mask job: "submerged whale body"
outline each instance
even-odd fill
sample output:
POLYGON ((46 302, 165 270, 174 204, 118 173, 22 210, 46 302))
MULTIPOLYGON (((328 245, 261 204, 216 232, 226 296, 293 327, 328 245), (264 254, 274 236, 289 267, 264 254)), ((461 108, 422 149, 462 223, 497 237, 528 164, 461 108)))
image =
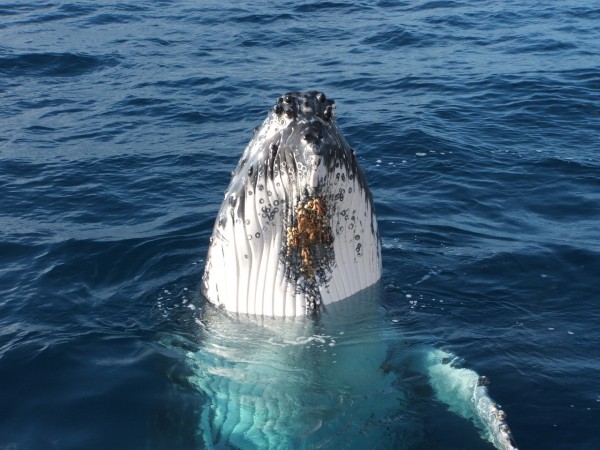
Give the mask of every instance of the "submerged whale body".
POLYGON ((410 418, 410 390, 397 368, 419 373, 427 380, 435 396, 453 412, 473 422, 483 437, 499 449, 516 449, 503 413, 489 396, 487 388, 474 371, 460 367, 451 353, 425 346, 411 346, 399 360, 390 358, 390 350, 403 340, 398 328, 386 323, 377 282, 381 276, 381 249, 372 198, 364 175, 334 118, 334 102, 318 92, 284 94, 277 102, 244 151, 227 190, 214 227, 202 283, 203 295, 218 308, 204 307, 202 319, 202 345, 195 351, 187 350, 187 359, 194 373, 190 380, 206 397, 199 425, 206 448, 381 448, 408 449, 419 445, 423 438, 422 424, 410 418))

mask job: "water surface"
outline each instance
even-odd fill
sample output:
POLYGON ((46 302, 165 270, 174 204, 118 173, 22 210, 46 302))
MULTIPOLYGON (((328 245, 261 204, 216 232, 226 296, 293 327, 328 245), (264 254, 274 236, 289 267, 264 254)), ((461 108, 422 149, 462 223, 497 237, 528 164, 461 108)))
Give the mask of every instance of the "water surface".
MULTIPOLYGON (((600 418, 600 333, 595 325, 600 312, 600 134, 600 7, 594 2, 477 1, 277 2, 146 1, 136 2, 17 2, 0 4, 0 405, 0 447, 17 449, 140 448, 200 448, 199 418, 205 399, 194 385, 184 351, 164 345, 166 336, 197 343, 206 304, 198 288, 214 218, 233 169, 251 134, 277 96, 287 91, 317 89, 336 99, 339 124, 357 153, 373 191, 383 244, 383 327, 400 327, 408 339, 447 349, 464 358, 465 364, 491 379, 490 394, 503 406, 520 448, 594 449, 600 446, 596 425, 600 418)), ((460 421, 430 394, 414 386, 419 401, 406 410, 424 432, 415 448, 490 448, 469 425, 460 421)))

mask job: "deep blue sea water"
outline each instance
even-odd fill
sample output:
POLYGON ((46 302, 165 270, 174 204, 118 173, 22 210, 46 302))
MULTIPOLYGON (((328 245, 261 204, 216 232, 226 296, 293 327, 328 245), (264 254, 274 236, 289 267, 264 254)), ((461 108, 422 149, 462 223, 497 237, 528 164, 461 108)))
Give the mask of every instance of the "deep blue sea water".
MULTIPOLYGON (((491 379, 490 394, 503 406, 520 449, 600 449, 600 4, 596 1, 300 1, 54 1, 0 3, 0 449, 166 449, 203 447, 197 431, 200 406, 207 399, 186 381, 190 371, 180 353, 161 344, 162 336, 195 337, 199 312, 207 307, 198 290, 214 219, 233 168, 250 137, 277 97, 286 91, 319 89, 336 99, 338 122, 356 151, 373 191, 383 245, 383 299, 388 313, 409 337, 456 352, 472 368, 491 379)), ((419 411, 425 432, 415 449, 491 448, 429 395, 419 411)))

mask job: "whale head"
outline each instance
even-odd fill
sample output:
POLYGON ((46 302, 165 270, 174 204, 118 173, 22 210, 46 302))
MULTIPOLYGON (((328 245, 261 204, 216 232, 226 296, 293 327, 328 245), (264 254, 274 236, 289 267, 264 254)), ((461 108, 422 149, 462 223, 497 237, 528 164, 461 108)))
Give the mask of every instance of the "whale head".
POLYGON ((345 298, 375 283, 381 276, 380 245, 372 198, 363 172, 357 162, 355 151, 348 145, 335 119, 335 102, 320 92, 313 91, 306 93, 287 93, 278 99, 246 148, 234 172, 216 220, 207 258, 202 287, 205 297, 211 302, 233 312, 272 316, 300 316, 345 298))

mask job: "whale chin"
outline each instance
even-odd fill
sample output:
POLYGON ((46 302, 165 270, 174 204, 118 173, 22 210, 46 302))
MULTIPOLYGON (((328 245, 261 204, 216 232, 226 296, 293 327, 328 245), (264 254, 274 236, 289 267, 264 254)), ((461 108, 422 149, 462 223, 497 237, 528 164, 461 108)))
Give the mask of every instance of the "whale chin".
POLYGON ((354 152, 343 137, 334 116, 335 102, 319 92, 287 93, 279 99, 246 148, 232 177, 219 212, 211 239, 202 285, 203 293, 209 301, 232 312, 271 316, 300 316, 350 296, 376 283, 381 278, 381 255, 378 228, 371 195, 363 172, 359 166, 354 152))

